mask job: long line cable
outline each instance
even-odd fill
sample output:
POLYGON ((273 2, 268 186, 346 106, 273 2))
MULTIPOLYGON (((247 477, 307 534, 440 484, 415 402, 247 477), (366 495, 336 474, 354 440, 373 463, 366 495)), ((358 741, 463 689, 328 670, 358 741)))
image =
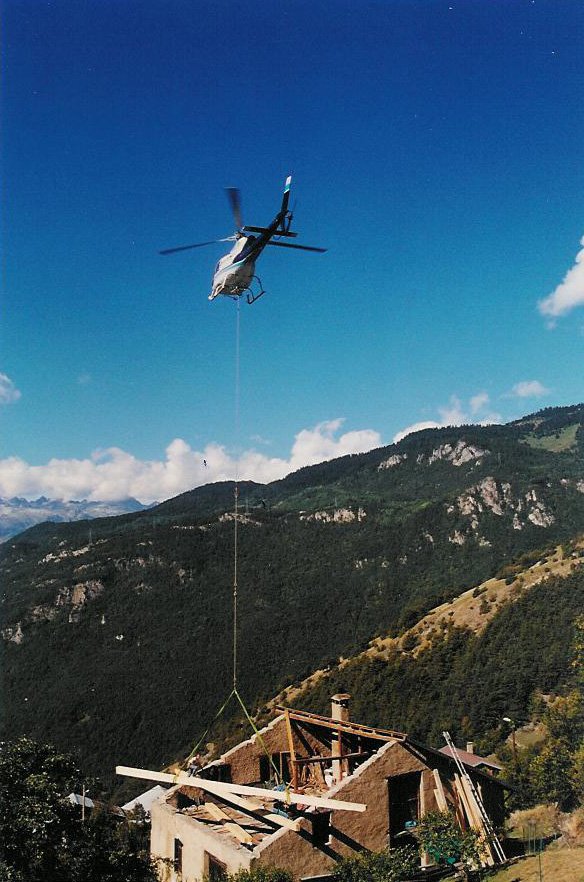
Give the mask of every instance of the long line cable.
MULTIPOLYGON (((238 550, 239 498, 240 419, 240 298, 236 299, 235 356, 235 387, 234 391, 235 423, 234 429, 235 441, 234 517, 233 597, 233 669, 232 690, 207 729, 195 744, 185 762, 189 760, 195 755, 212 725, 223 713, 233 697, 237 699, 261 746, 269 760, 278 782, 282 782, 282 777, 261 735, 249 713, 237 689, 238 666, 238 550)), ((286 794, 288 799, 288 788, 286 794)))
POLYGON ((238 512, 239 498, 239 454, 240 418, 240 300, 238 297, 236 305, 236 329, 235 352, 235 440, 236 444, 235 457, 234 513, 234 553, 233 576, 233 692, 237 691, 237 676, 238 672, 237 661, 238 595, 238 524, 239 516, 238 512))

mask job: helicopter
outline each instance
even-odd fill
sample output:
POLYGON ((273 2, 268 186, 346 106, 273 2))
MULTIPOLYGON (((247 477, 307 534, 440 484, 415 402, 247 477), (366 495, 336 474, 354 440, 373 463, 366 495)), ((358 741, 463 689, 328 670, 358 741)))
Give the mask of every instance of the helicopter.
POLYGON ((207 298, 211 301, 222 295, 236 300, 245 292, 248 304, 255 303, 265 292, 260 279, 255 273, 255 263, 266 246, 272 246, 324 253, 327 249, 287 242, 273 241, 282 238, 296 238, 297 233, 290 230, 294 212, 288 209, 292 176, 286 178, 280 209, 268 227, 245 226, 242 219, 240 191, 236 188, 226 188, 237 231, 232 235, 221 239, 170 248, 161 250, 159 254, 166 255, 223 242, 235 242, 231 250, 218 261, 214 271, 211 292, 207 298), (254 294, 251 287, 253 280, 259 284, 259 292, 254 294))

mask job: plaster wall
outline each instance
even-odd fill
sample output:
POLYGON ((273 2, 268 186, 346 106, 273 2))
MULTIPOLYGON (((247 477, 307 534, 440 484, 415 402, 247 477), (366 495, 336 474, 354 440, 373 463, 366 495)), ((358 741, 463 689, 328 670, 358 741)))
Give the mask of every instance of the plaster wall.
MULTIPOLYGON (((270 753, 289 752, 289 744, 285 719, 279 716, 269 726, 262 730, 261 740, 255 735, 248 740, 238 745, 223 755, 221 759, 230 766, 232 783, 249 784, 260 781, 260 759, 266 755, 266 750, 270 753)), ((308 752, 312 753, 317 752, 322 747, 322 743, 311 735, 303 734, 302 741, 297 732, 293 732, 294 749, 299 756, 306 756, 308 752)))
POLYGON ((285 752, 289 750, 285 722, 284 718, 278 718, 262 731, 262 744, 256 735, 232 749, 222 756, 222 760, 230 765, 232 783, 249 784, 260 781, 260 758, 265 755, 266 750, 270 753, 285 752))
POLYGON ((273 865, 289 869, 295 876, 314 875, 328 872, 340 857, 351 855, 364 848, 377 851, 387 847, 389 823, 388 796, 388 777, 413 771, 420 771, 425 768, 421 760, 396 741, 382 746, 378 753, 366 762, 349 778, 337 785, 327 796, 367 804, 367 812, 332 811, 331 816, 331 834, 328 844, 317 846, 313 844, 310 822, 303 822, 301 832, 284 831, 263 844, 256 850, 258 865, 273 865))
POLYGON ((234 873, 241 869, 249 869, 252 855, 249 850, 236 844, 228 837, 214 831, 206 825, 180 812, 164 802, 154 803, 151 810, 151 855, 157 862, 159 877, 164 882, 196 882, 208 873, 208 854, 225 866, 228 873, 234 873), (170 865, 157 860, 161 858, 174 859, 174 839, 179 839, 182 843, 182 874, 178 874, 170 865))

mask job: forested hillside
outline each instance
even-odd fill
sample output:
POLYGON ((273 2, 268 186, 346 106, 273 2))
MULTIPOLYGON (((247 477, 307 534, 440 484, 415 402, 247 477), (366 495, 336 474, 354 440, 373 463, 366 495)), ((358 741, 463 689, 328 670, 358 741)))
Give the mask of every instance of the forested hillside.
POLYGON ((488 751, 506 728, 502 718, 529 720, 535 692, 549 693, 570 683, 575 619, 584 612, 584 572, 581 566, 571 575, 561 578, 551 576, 503 606, 480 633, 465 628, 447 627, 434 634, 430 644, 419 653, 397 649, 387 657, 359 658, 332 669, 319 679, 319 683, 295 697, 295 705, 319 712, 326 712, 332 693, 346 691, 352 694, 352 713, 357 720, 409 732, 413 737, 443 747, 442 732, 447 728, 460 745, 480 735, 481 748, 488 751))
MULTIPOLYGON (((499 613, 480 637, 454 629, 423 655, 348 667, 335 679, 335 660, 360 652, 377 634, 399 634, 433 607, 482 582, 524 555, 573 539, 584 526, 584 405, 543 411, 506 426, 473 426, 423 431, 389 447, 307 468, 269 485, 241 483, 239 495, 239 688, 250 707, 259 706, 287 684, 299 681, 317 667, 334 666, 322 692, 305 698, 308 705, 321 707, 327 693, 342 686, 356 695, 355 716, 432 738, 445 720, 453 732, 468 735, 490 728, 499 711, 523 707, 534 688, 552 689, 561 678, 572 617, 583 608, 579 573, 551 588, 542 584, 499 613), (548 639, 548 660, 533 663, 527 647, 548 639), (540 606, 557 612, 553 623, 541 630, 540 606), (485 698, 478 671, 497 701, 485 698), (523 679, 508 680, 510 668, 523 670, 523 679), (476 696, 467 674, 477 671, 476 696), (513 629, 525 637, 508 641, 513 629)), ((38 525, 1 548, 5 738, 25 733, 80 752, 84 765, 111 782, 115 763, 161 766, 184 752, 205 729, 231 688, 234 485, 227 483, 199 488, 144 512, 84 523, 38 525)))

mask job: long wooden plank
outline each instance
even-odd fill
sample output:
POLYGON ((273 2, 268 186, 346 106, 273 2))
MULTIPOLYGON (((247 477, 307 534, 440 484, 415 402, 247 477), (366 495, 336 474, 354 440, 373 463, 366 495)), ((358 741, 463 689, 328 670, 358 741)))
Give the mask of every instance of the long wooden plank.
POLYGON ((325 798, 289 791, 275 791, 251 786, 212 781, 195 776, 190 776, 183 772, 176 775, 149 770, 122 766, 116 766, 116 774, 131 777, 173 784, 179 784, 194 787, 198 787, 209 792, 224 796, 229 800, 233 795, 258 797, 265 801, 292 803, 338 810, 364 812, 368 808, 365 804, 325 798))
POLYGON ((480 835, 485 847, 485 857, 480 861, 483 866, 494 866, 494 861, 489 841, 485 834, 483 819, 478 811, 472 792, 468 786, 466 780, 456 773, 455 778, 456 787, 460 795, 470 824, 480 835))
POLYGON ((434 769, 433 774, 436 786, 434 792, 437 802, 438 806, 441 811, 448 811, 448 806, 443 785, 440 777, 438 769, 434 769))
MULTIPOLYGON (((217 782, 204 781, 205 787, 200 788, 212 793, 226 802, 235 806, 259 822, 268 821, 277 826, 297 831, 300 823, 274 813, 259 814, 262 809, 256 802, 238 796, 234 793, 219 793, 211 787, 217 782)), ((153 772, 146 770, 135 769, 120 766, 116 768, 116 773, 125 776, 141 778, 145 780, 154 780, 175 785, 199 786, 200 779, 195 780, 190 776, 184 774, 176 775, 160 772, 153 772)))
POLYGON ((240 841, 245 844, 253 844, 252 836, 239 824, 235 821, 219 806, 214 803, 208 802, 205 805, 205 810, 216 820, 222 823, 224 828, 226 829, 240 841))
POLYGON ((204 806, 206 811, 216 820, 222 821, 223 820, 232 821, 232 818, 225 812, 221 808, 221 807, 214 803, 206 802, 204 806))
POLYGON ((253 838, 245 829, 235 822, 225 822, 223 825, 234 837, 244 844, 253 844, 253 838))
POLYGON ((458 794, 465 813, 468 824, 471 828, 475 826, 475 819, 467 798, 467 796, 462 784, 462 780, 459 775, 455 772, 455 787, 458 794))
POLYGON ((467 780, 461 777, 461 783, 465 792, 473 814, 475 818, 475 827, 480 835, 485 847, 485 858, 482 863, 490 866, 494 865, 496 855, 483 819, 479 810, 475 797, 467 780))
MULTIPOLYGON (((262 788, 244 785, 212 782, 213 787, 221 788, 214 792, 223 793, 227 796, 232 793, 259 797, 264 800, 277 802, 299 804, 336 810, 363 812, 367 809, 366 804, 345 801, 314 796, 293 791, 281 791, 267 790, 262 788)), ((203 786, 202 779, 198 778, 196 786, 203 786)))

